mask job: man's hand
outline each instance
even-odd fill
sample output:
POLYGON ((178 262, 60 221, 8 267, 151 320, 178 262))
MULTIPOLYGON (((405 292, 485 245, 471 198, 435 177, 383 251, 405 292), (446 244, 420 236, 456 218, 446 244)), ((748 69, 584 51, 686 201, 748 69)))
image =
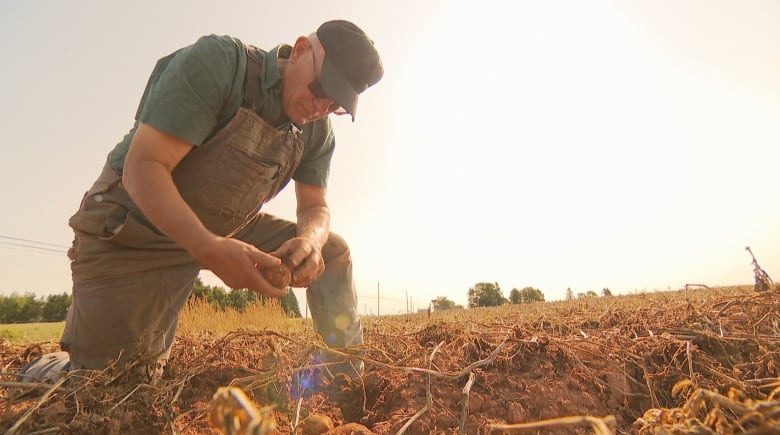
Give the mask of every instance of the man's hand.
POLYGON ((196 259, 206 268, 211 270, 231 288, 246 288, 265 296, 280 297, 287 295, 286 289, 279 289, 274 287, 265 279, 257 268, 261 266, 270 267, 276 266, 281 263, 280 259, 272 255, 261 251, 252 245, 236 239, 217 237, 214 242, 204 249, 196 259))
POLYGON ((272 254, 283 259, 292 271, 292 279, 291 286, 296 287, 306 287, 319 277, 325 268, 320 245, 311 238, 303 237, 297 237, 287 241, 276 250, 272 254))

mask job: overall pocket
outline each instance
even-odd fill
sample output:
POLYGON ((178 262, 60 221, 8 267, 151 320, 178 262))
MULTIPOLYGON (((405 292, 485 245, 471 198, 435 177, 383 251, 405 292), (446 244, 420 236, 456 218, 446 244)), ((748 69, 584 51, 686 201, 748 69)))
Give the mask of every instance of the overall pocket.
MULTIPOLYGON (((174 242, 155 229, 148 226, 123 205, 118 203, 111 192, 110 185, 97 184, 86 194, 78 211, 69 219, 69 224, 76 232, 77 236, 81 233, 117 244, 133 248, 155 249, 174 242)), ((73 254, 78 259, 78 242, 73 254)))

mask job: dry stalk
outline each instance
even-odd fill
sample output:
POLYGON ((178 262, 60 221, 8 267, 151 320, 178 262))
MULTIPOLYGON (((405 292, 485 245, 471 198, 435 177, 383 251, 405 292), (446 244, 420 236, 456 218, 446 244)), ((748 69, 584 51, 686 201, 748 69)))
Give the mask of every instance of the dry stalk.
POLYGON ((183 380, 179 382, 179 386, 170 403, 170 406, 173 406, 177 400, 183 390, 184 386, 188 384, 190 380, 194 375, 195 374, 191 374, 187 376, 186 375, 184 379, 183 380))
POLYGON ((23 416, 7 431, 6 430, 5 435, 13 435, 30 416, 47 401, 51 394, 52 394, 62 385, 69 379, 67 375, 61 378, 54 384, 45 392, 34 406, 27 410, 23 416))
POLYGON ((128 399, 139 389, 143 386, 145 386, 145 384, 138 384, 124 397, 110 408, 108 412, 109 414, 114 411, 114 410, 128 399))
POLYGON ((44 429, 38 431, 32 432, 27 433, 26 435, 42 435, 56 433, 60 431, 60 427, 54 427, 50 428, 44 429))
MULTIPOLYGON (((349 358, 357 359, 388 369, 397 370, 427 374, 434 377, 456 380, 467 375, 477 368, 484 367, 494 362, 497 355, 509 341, 509 337, 506 337, 491 353, 488 357, 470 364, 463 369, 457 372, 443 372, 425 368, 393 365, 381 362, 364 356, 341 352, 336 349, 328 349, 329 352, 349 358)), ((310 367, 315 367, 322 366, 327 364, 310 365, 310 367)), ((308 368, 298 368, 292 371, 296 372, 308 368)), ((323 346, 321 349, 325 349, 323 346)))
POLYGON ((646 383, 651 397, 652 406, 658 408, 660 404, 654 390, 653 386, 651 385, 649 373, 646 365, 644 361, 642 361, 641 365, 646 383))
POLYGON ((547 428, 559 428, 577 426, 590 426, 596 435, 615 435, 616 421, 614 416, 610 415, 601 418, 590 416, 575 416, 561 417, 533 422, 513 424, 492 424, 488 426, 489 433, 496 431, 501 431, 513 433, 529 432, 547 428))
POLYGON ((593 375, 593 369, 583 362, 571 349, 575 349, 581 352, 591 354, 592 356, 599 357, 599 356, 588 350, 559 340, 551 339, 554 342, 560 346, 566 356, 570 359, 575 362, 583 368, 584 373, 591 374, 590 380, 603 388, 609 388, 606 384, 596 376, 593 375))
POLYGON ((43 382, 38 383, 36 382, 27 382, 5 381, 0 381, 0 387, 5 387, 10 389, 14 389, 18 388, 21 389, 25 389, 29 391, 38 390, 47 390, 51 388, 52 384, 43 382))
MULTIPOLYGON (((421 409, 404 424, 395 435, 403 435, 410 425, 430 409, 432 405, 431 382, 431 376, 430 372, 427 379, 426 388, 426 402, 425 406, 421 409)), ((440 348, 444 344, 444 340, 435 347, 431 354, 429 358, 429 371, 432 366, 432 362, 435 355, 440 348)))
POLYGON ((775 387, 780 386, 780 378, 762 378, 760 379, 748 379, 742 382, 746 383, 745 384, 758 386, 760 388, 771 388, 775 387))
POLYGON ((690 378, 691 382, 695 382, 694 374, 693 369, 693 362, 691 348, 691 343, 690 341, 686 341, 686 350, 688 362, 690 378))
POLYGON ((703 389, 699 389, 695 394, 697 394, 704 398, 708 399, 712 402, 718 405, 731 410, 739 415, 743 415, 749 413, 751 409, 739 403, 735 402, 729 398, 721 395, 712 391, 703 389))
POLYGON ((291 422, 291 428, 293 432, 294 434, 295 432, 295 428, 298 426, 300 417, 300 412, 303 399, 302 397, 297 400, 299 401, 298 402, 296 408, 295 417, 293 422, 291 422))
POLYGON ((475 375, 472 371, 469 375, 469 378, 464 387, 462 391, 462 407, 460 423, 459 428, 459 434, 461 435, 465 434, 465 425, 466 419, 468 415, 469 405, 469 398, 470 390, 475 380, 475 375))

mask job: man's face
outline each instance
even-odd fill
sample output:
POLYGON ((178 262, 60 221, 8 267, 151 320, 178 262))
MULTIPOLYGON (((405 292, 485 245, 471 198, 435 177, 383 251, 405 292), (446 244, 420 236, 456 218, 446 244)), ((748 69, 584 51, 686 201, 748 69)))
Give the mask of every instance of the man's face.
POLYGON ((300 39, 295 46, 283 78, 282 99, 283 108, 289 119, 298 125, 302 125, 322 118, 339 109, 337 104, 323 93, 319 84, 320 73, 324 56, 324 50, 300 39))

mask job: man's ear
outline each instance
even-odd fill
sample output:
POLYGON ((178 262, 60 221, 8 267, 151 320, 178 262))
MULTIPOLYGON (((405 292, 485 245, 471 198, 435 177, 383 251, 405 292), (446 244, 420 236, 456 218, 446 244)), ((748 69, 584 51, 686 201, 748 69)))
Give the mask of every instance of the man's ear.
POLYGON ((308 53, 308 51, 311 47, 311 44, 307 37, 303 36, 299 36, 296 40, 290 55, 290 61, 297 61, 297 59, 305 53, 308 53))

